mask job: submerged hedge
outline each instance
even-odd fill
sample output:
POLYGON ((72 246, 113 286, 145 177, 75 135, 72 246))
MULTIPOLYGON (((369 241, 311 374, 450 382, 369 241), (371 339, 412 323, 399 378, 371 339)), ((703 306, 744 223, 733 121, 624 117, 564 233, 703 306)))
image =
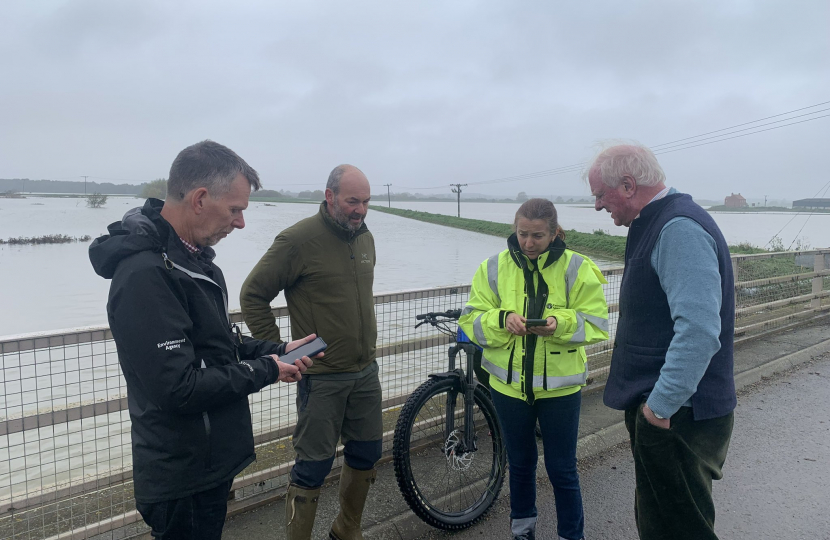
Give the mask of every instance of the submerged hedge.
POLYGON ((92 239, 90 235, 84 235, 80 237, 74 237, 62 234, 53 234, 51 235, 45 235, 37 237, 25 237, 9 238, 6 240, 0 239, 0 244, 17 245, 30 245, 53 244, 61 244, 75 242, 86 242, 92 239))

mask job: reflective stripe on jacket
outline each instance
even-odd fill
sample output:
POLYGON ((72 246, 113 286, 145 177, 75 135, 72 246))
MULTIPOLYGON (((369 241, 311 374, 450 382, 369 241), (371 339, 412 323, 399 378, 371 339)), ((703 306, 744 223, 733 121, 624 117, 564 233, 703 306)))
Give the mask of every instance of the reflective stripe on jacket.
POLYGON ((482 367, 498 380, 509 385, 526 399, 531 387, 535 397, 544 397, 545 392, 584 385, 587 377, 585 346, 608 339, 608 311, 602 285, 607 283, 600 270, 590 259, 566 248, 564 242, 557 238, 534 264, 521 252, 514 234, 508 241, 509 248, 483 262, 474 277, 468 302, 459 321, 461 327, 473 341, 483 348, 482 367), (516 336, 506 329, 506 318, 511 311, 528 318, 546 318, 552 316, 557 319, 557 328, 551 337, 516 336))

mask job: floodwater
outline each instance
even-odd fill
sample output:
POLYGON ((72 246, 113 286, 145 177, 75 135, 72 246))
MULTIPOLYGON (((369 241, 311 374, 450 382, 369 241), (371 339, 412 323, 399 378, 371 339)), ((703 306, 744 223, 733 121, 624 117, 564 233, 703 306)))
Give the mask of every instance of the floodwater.
MULTIPOLYGON (((106 324, 106 305, 109 281, 94 274, 87 255, 89 242, 67 244, 23 246, 0 245, 0 285, 2 292, 0 315, 0 336, 106 324)), ((469 283, 479 263, 505 247, 505 241, 497 237, 424 223, 378 212, 370 212, 367 222, 376 240, 377 261, 374 291, 380 293, 469 283)), ((25 199, 0 199, 0 238, 62 234, 79 237, 85 235, 96 237, 105 233, 107 224, 118 220, 129 209, 144 202, 134 198, 111 198, 103 209, 88 209, 83 199, 33 197, 25 199)), ((244 279, 281 230, 318 211, 318 204, 268 203, 252 202, 245 213, 246 227, 233 233, 216 246, 216 262, 223 270, 228 285, 230 309, 239 308, 239 292, 244 279)), ((285 305, 281 294, 273 305, 285 305)), ((596 261, 606 266, 616 264, 596 261)))
MULTIPOLYGON (((60 245, 0 246, 0 336, 106 324, 105 308, 109 283, 93 272, 87 256, 88 242, 60 245)), ((375 237, 378 257, 374 291, 378 293, 468 283, 480 262, 504 248, 504 240, 496 237, 424 223, 378 212, 370 212, 367 222, 375 237)), ((54 234, 95 237, 105 233, 107 224, 120 219, 127 210, 143 203, 135 198, 111 197, 103 209, 87 209, 84 199, 30 197, 25 199, 0 199, 0 238, 54 234)), ((299 220, 317 212, 317 204, 280 204, 252 202, 245 214, 246 228, 234 232, 217 246, 217 264, 223 269, 228 284, 230 308, 239 308, 238 293, 244 279, 279 232, 299 220)), ((763 247, 777 233, 787 247, 796 237, 812 246, 830 246, 830 214, 819 214, 811 216, 786 213, 713 213, 730 244, 749 242, 763 247)), ((607 212, 597 213, 591 206, 559 204, 559 220, 565 228, 588 232, 601 229, 616 235, 624 235, 628 229, 614 226, 607 212)), ((462 217, 511 223, 519 203, 466 203, 462 202, 462 217)), ((457 214, 455 202, 393 202, 393 206, 451 215, 457 214)), ((603 268, 617 264, 597 260, 603 268)), ((281 294, 273 305, 285 304, 281 294)))

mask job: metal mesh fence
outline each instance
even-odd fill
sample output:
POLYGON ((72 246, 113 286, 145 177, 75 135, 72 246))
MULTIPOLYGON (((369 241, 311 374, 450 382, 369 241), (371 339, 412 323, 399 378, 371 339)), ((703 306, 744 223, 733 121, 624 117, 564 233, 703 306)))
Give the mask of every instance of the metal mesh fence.
POLYGON ((748 338, 756 334, 788 326, 827 308, 830 291, 830 270, 830 253, 827 249, 802 253, 788 252, 781 253, 733 256, 733 264, 736 286, 736 339, 748 338))
MULTIPOLYGON (((110 531, 115 539, 146 530, 135 510, 132 489, 130 423, 126 400, 126 386, 120 373, 114 343, 106 328, 0 341, 0 539, 87 538, 110 531)), ((416 314, 464 307, 470 286, 457 286, 379 295, 374 299, 379 335, 377 344, 384 403, 384 450, 388 453, 400 405, 429 373, 447 370, 447 338, 427 324, 414 330, 416 314)), ((830 251, 795 253, 732 257, 736 273, 737 337, 788 325, 800 318, 827 309, 830 292, 830 251)), ((258 459, 238 476, 233 486, 237 501, 286 485, 294 454, 290 438, 295 420, 295 385, 274 384, 249 397, 258 459)), ((607 375, 618 314, 617 307, 622 269, 605 270, 611 340, 589 347, 590 382, 601 382, 607 375)), ((284 338, 291 339, 287 308, 273 309, 284 338)), ((238 312, 231 317, 247 331, 238 312)))

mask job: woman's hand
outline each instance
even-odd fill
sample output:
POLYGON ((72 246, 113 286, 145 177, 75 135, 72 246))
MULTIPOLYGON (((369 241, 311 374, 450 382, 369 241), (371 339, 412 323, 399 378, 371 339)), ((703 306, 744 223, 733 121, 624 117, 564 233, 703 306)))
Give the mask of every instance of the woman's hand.
POLYGON ((528 329, 525 325, 525 318, 515 313, 509 313, 506 319, 505 328, 511 333, 518 336, 524 336, 528 334, 528 329))
POLYGON ((546 318, 547 324, 544 326, 540 326, 532 327, 528 328, 529 332, 537 335, 545 337, 553 335, 553 334, 557 327, 557 319, 552 316, 546 318))

